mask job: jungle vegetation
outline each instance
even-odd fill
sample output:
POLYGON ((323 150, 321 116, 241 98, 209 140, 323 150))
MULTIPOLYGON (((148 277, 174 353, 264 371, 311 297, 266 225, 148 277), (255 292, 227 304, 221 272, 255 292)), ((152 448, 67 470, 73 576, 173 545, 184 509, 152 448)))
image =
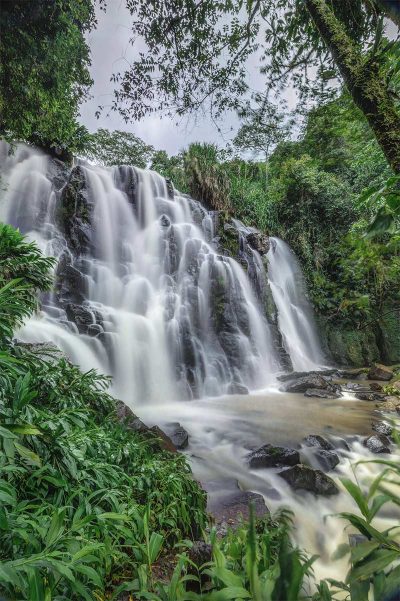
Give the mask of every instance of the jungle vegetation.
MULTIPOLYGON (((115 109, 128 121, 160 109, 166 114, 190 114, 202 107, 218 118, 227 109, 237 111, 243 123, 230 148, 196 143, 172 158, 128 133, 103 130, 90 134, 79 122, 79 105, 90 91, 90 52, 84 35, 96 25, 96 6, 106 9, 107 1, 77 0, 2 0, 0 15, 0 135, 11 141, 25 140, 67 160, 75 153, 106 165, 127 161, 159 170, 183 192, 189 192, 213 208, 289 240, 304 265, 315 309, 331 320, 359 327, 373 319, 387 307, 399 310, 399 174, 400 170, 399 49, 397 37, 388 38, 384 29, 389 21, 397 27, 400 21, 395 4, 381 0, 255 0, 232 2, 228 0, 125 0, 132 14, 133 34, 145 40, 147 48, 130 70, 115 75, 115 109), (271 95, 290 83, 297 90, 304 121, 297 137, 292 135, 291 116, 271 103, 271 95), (246 59, 257 54, 266 87, 253 96, 246 78, 246 59)), ((367 539, 361 546, 340 549, 352 559, 343 582, 316 582, 312 593, 312 559, 291 543, 291 516, 284 511, 257 524, 253 520, 220 539, 206 532, 205 496, 192 478, 184 455, 168 455, 155 439, 135 433, 117 419, 117 403, 107 392, 108 380, 95 372, 82 373, 52 348, 30 348, 13 341, 14 331, 37 307, 37 294, 51 286, 51 260, 42 257, 37 247, 6 224, 0 228, 0 594, 11 600, 47 601, 116 599, 124 592, 135 598, 165 601, 251 599, 255 600, 306 599, 328 601, 344 590, 350 601, 364 601, 370 592, 376 600, 393 598, 400 585, 398 530, 380 531, 372 522, 382 509, 399 505, 399 465, 382 459, 383 473, 368 487, 348 481, 342 483, 356 503, 359 511, 342 517, 367 539), (196 538, 212 542, 212 560, 206 566, 194 566, 187 553, 196 538), (160 580, 156 568, 160 558, 173 555, 173 568, 167 579, 160 580)))

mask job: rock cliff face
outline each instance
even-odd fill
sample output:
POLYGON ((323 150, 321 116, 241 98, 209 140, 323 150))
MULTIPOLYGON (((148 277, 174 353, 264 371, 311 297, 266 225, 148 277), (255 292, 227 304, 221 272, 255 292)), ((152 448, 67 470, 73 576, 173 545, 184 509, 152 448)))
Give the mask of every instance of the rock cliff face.
POLYGON ((379 361, 388 364, 394 364, 400 362, 400 307, 386 307, 382 311, 382 318, 360 329, 352 328, 326 320, 322 315, 317 318, 321 337, 326 349, 330 354, 336 364, 344 366, 358 366, 369 365, 374 362, 379 361))

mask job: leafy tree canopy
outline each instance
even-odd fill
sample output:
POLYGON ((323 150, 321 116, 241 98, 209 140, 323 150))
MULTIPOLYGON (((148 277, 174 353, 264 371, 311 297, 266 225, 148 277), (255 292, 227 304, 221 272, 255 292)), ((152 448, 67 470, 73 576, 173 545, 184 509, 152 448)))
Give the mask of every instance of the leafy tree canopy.
POLYGON ((265 76, 265 87, 261 92, 267 96, 271 90, 280 90, 291 81, 303 97, 306 93, 331 94, 337 87, 338 76, 344 81, 354 101, 365 114, 390 163, 396 171, 400 171, 400 119, 390 87, 388 52, 398 52, 398 45, 386 41, 383 36, 383 15, 391 15, 382 2, 371 0, 254 0, 233 2, 229 0, 214 1, 210 0, 126 0, 133 17, 133 41, 140 41, 141 47, 138 58, 127 71, 114 75, 117 86, 113 107, 127 120, 132 117, 138 119, 155 110, 172 115, 182 115, 198 110, 207 103, 212 115, 218 116, 228 109, 240 110, 251 94, 247 70, 247 60, 252 54, 258 57, 261 71, 265 76))
POLYGON ((96 23, 93 0, 36 0, 32 2, 24 0, 2 0, 0 15, 1 40, 0 45, 0 114, 0 134, 9 138, 27 140, 53 151, 62 156, 67 148, 73 152, 82 146, 86 131, 77 121, 79 103, 87 96, 92 81, 88 69, 90 62, 90 52, 84 36, 96 23))
POLYGON ((111 132, 106 129, 100 129, 95 133, 89 135, 83 154, 89 159, 102 165, 108 166, 119 165, 132 165, 143 168, 147 167, 154 153, 154 148, 150 145, 145 144, 145 142, 133 134, 128 132, 118 131, 111 132))
POLYGON ((240 113, 242 124, 238 132, 233 141, 233 146, 239 150, 248 150, 267 158, 271 150, 280 142, 289 137, 291 128, 294 125, 292 121, 288 121, 285 113, 278 110, 276 105, 258 99, 258 103, 254 107, 249 101, 240 113))

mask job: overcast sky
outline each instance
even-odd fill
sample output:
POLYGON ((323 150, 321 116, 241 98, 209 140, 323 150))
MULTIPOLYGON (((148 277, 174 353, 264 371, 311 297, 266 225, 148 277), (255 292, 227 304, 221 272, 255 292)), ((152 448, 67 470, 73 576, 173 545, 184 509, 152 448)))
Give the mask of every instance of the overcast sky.
MULTIPOLYGON (((111 130, 119 129, 132 132, 157 149, 165 149, 170 154, 175 154, 193 141, 212 142, 222 146, 234 136, 238 128, 238 121, 234 113, 226 114, 222 121, 218 123, 221 133, 210 119, 198 117, 196 121, 184 119, 178 123, 168 118, 160 118, 156 116, 150 116, 139 122, 125 123, 118 113, 104 111, 98 120, 95 113, 99 105, 111 105, 114 84, 109 80, 113 72, 122 71, 127 65, 126 61, 133 60, 133 48, 129 45, 131 16, 125 5, 124 0, 108 0, 106 13, 98 11, 98 27, 88 35, 88 40, 92 55, 92 63, 91 72, 94 83, 91 92, 92 98, 81 107, 81 121, 92 132, 101 127, 111 130)), ((248 65, 250 82, 254 88, 259 78, 257 65, 258 61, 254 58, 248 65)), ((289 90, 287 96, 290 104, 294 104, 294 93, 289 90)))

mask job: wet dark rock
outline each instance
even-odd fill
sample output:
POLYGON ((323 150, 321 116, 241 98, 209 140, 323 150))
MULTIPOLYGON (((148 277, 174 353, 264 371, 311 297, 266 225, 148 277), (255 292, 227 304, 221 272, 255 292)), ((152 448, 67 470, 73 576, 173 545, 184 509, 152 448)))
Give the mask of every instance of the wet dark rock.
POLYGON ((74 167, 71 171, 68 181, 61 194, 58 212, 57 219, 65 234, 71 249, 77 254, 85 253, 90 248, 91 231, 90 222, 93 204, 89 197, 87 188, 84 168, 79 165, 74 167))
POLYGON ((385 399, 385 395, 380 393, 374 392, 359 392, 355 394, 356 398, 363 401, 371 401, 375 402, 384 401, 385 399))
POLYGON ((310 467, 300 464, 298 464, 283 471, 279 472, 279 476, 283 478, 290 486, 296 490, 302 489, 313 493, 317 495, 329 495, 338 494, 339 490, 334 481, 320 470, 315 470, 310 467))
POLYGON ((188 553, 189 558, 198 568, 212 559, 212 545, 204 542, 205 541, 194 541, 193 544, 188 553))
POLYGON ((313 370, 306 372, 298 372, 294 371, 289 373, 278 376, 277 379, 282 382, 285 382, 313 375, 322 376, 330 381, 333 378, 339 378, 339 370, 335 369, 326 369, 324 370, 313 370))
POLYGON ((166 184, 168 196, 172 201, 174 198, 174 188, 172 180, 168 178, 166 178, 166 184))
POLYGON ((257 251, 261 255, 268 253, 270 246, 270 241, 268 236, 260 232, 255 231, 250 233, 246 235, 246 241, 252 249, 257 251))
POLYGON ((168 216, 164 214, 165 215, 161 215, 160 220, 159 220, 162 227, 169 227, 171 223, 171 222, 168 216))
POLYGON ((312 397, 328 399, 334 399, 339 398, 343 395, 337 390, 312 388, 311 389, 307 389, 304 394, 304 396, 308 397, 312 397))
POLYGON ((351 382, 350 382, 343 385, 342 386, 343 389, 347 391, 354 392, 368 392, 372 389, 368 386, 351 382))
POLYGON ((153 426, 149 431, 158 439, 161 449, 174 453, 176 453, 177 449, 171 439, 162 429, 157 426, 153 426))
POLYGON ((379 434, 389 437, 391 436, 393 432, 393 427, 388 424, 384 422, 380 421, 381 422, 374 422, 372 425, 372 430, 373 430, 379 434))
POLYGON ((370 436, 364 440, 363 444, 373 453, 390 453, 390 441, 385 435, 381 434, 376 434, 370 436))
POLYGON ((334 446, 330 442, 320 435, 311 434, 309 435, 303 439, 303 443, 307 446, 320 448, 324 450, 334 450, 334 446))
POLYGON ((189 441, 189 436, 187 431, 178 422, 173 424, 168 424, 167 428, 167 433, 172 442, 178 450, 182 450, 188 447, 189 441))
POLYGON ((344 369, 340 369, 338 370, 338 374, 341 379, 347 379, 351 380, 358 379, 364 379, 364 377, 366 377, 367 368, 355 368, 357 369, 352 369, 348 370, 344 369))
POLYGON ((92 324, 89 326, 87 331, 88 335, 95 337, 96 336, 104 331, 101 325, 96 323, 97 324, 92 324))
POLYGON ((241 518, 248 521, 249 517, 249 503, 253 503, 255 517, 259 519, 265 516, 269 511, 265 504, 264 499, 261 495, 253 492, 233 491, 222 498, 217 505, 214 506, 211 513, 216 523, 220 524, 224 522, 230 525, 239 525, 241 518))
POLYGON ((288 392, 294 392, 292 393, 300 392, 304 393, 309 390, 314 389, 321 390, 325 390, 334 393, 338 392, 338 387, 334 385, 325 377, 315 373, 304 376, 296 377, 289 381, 285 383, 281 390, 288 392))
POLYGON ((300 462, 300 456, 298 450, 281 447, 279 447, 267 444, 250 453, 247 457, 250 468, 267 468, 281 466, 292 466, 300 462))
POLYGON ((57 298, 61 304, 68 302, 79 304, 84 301, 88 291, 86 278, 72 263, 72 259, 68 252, 64 252, 60 258, 57 266, 55 280, 55 289, 57 298))
POLYGON ((382 392, 383 390, 383 386, 377 382, 371 382, 369 386, 371 391, 378 392, 382 392))
POLYGON ((92 310, 87 307, 80 305, 72 303, 68 303, 65 307, 65 309, 68 319, 76 324, 79 332, 83 333, 87 333, 89 326, 90 326, 96 323, 96 317, 92 310))
POLYGON ((371 367, 368 373, 368 378, 372 380, 389 381, 393 376, 393 371, 388 367, 382 364, 376 363, 371 366, 371 367))
POLYGON ((338 455, 335 451, 320 449, 316 449, 313 451, 313 455, 321 466, 323 470, 328 471, 332 470, 339 464, 340 460, 338 455))
POLYGON ((129 429, 139 433, 148 433, 151 429, 143 423, 133 412, 126 404, 121 401, 116 401, 116 411, 118 419, 129 429))
POLYGON ((115 181, 118 188, 125 193, 131 205, 135 208, 136 202, 137 193, 138 185, 138 175, 136 170, 134 167, 126 165, 115 166, 115 181))
POLYGON ((245 395, 249 394, 249 391, 247 387, 242 384, 238 382, 234 381, 235 382, 232 382, 228 385, 227 394, 238 395, 245 395))

